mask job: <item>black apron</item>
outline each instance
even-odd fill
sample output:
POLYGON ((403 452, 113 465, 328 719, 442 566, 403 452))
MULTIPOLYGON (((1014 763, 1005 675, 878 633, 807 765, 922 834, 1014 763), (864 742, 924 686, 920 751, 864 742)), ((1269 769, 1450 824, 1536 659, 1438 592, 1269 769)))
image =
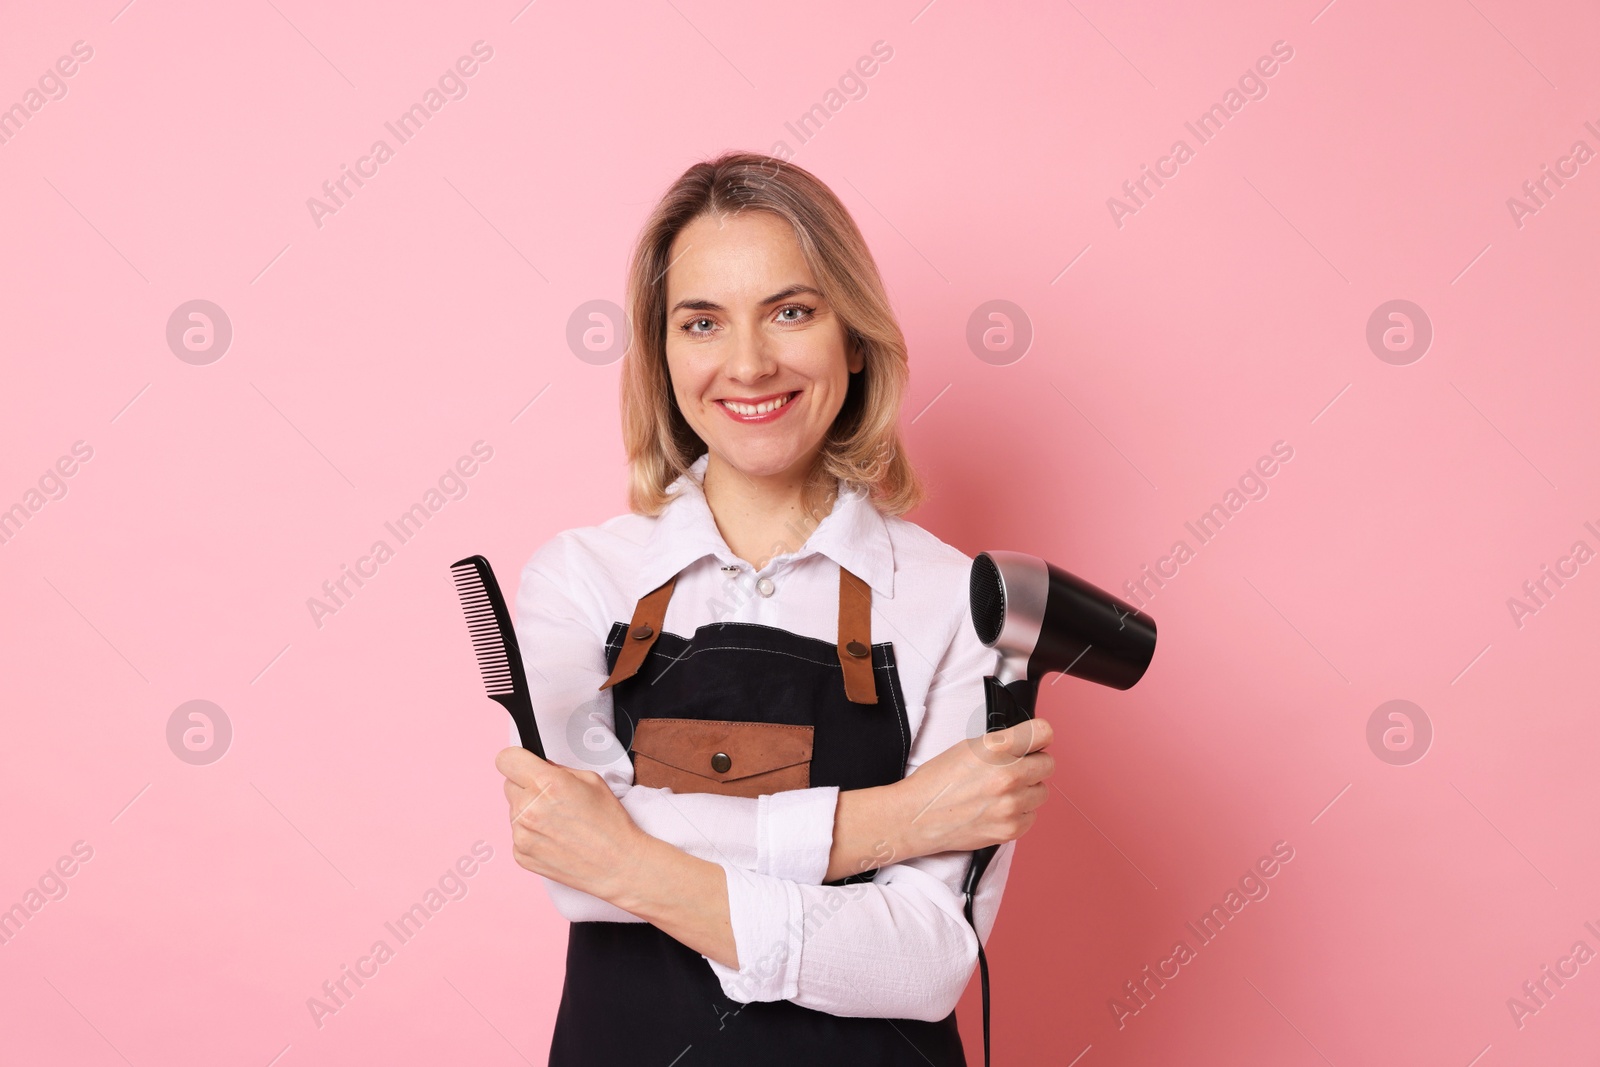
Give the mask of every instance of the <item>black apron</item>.
MULTIPOLYGON (((839 638, 837 644, 757 623, 723 622, 701 625, 689 640, 660 628, 676 577, 641 600, 632 623, 614 622, 605 647, 614 707, 614 733, 631 754, 635 724, 649 717, 771 723, 814 727, 810 785, 855 789, 890 784, 903 778, 910 747, 909 725, 892 643, 870 641, 870 586, 841 567, 839 638)), ((726 998, 716 975, 702 955, 647 922, 574 922, 570 924, 565 979, 548 1061, 551 1067, 708 1067, 755 1064, 806 1067, 833 1061, 859 1067, 966 1067, 955 1012, 938 1021, 835 1016, 784 1000, 742 1003, 726 998)), ((837 886, 871 880, 871 870, 826 883, 837 886)))

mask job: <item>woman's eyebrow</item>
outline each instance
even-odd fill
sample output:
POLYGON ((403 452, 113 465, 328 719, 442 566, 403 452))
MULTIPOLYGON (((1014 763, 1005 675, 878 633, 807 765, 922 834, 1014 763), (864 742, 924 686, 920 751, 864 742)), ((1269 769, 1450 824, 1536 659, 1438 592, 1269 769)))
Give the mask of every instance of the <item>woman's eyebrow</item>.
MULTIPOLYGON (((802 284, 795 284, 785 288, 761 301, 758 306, 764 307, 801 294, 810 294, 820 299, 824 296, 818 289, 802 284)), ((727 309, 712 301, 704 299, 684 299, 676 303, 669 312, 669 315, 681 310, 714 311, 722 311, 727 309)))

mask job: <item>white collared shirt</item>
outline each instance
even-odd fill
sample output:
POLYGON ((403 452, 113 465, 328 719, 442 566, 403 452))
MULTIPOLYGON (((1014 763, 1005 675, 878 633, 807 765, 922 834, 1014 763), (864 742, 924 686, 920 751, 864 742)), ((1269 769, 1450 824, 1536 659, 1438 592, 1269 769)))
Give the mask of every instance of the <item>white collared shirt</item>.
MULTIPOLYGON (((703 454, 673 488, 682 490, 657 517, 626 513, 594 526, 565 530, 538 548, 524 567, 515 601, 515 625, 546 755, 557 764, 599 772, 642 830, 724 868, 739 969, 707 959, 729 998, 738 1002, 785 1000, 838 1015, 939 1020, 954 1009, 975 967, 977 944, 963 915, 960 889, 971 853, 948 852, 880 865, 871 883, 825 887, 838 788, 829 786, 744 798, 633 785, 633 764, 612 730, 612 691, 598 688, 608 676, 604 646, 614 623, 631 621, 638 599, 678 574, 662 629, 688 638, 704 624, 727 620, 763 624, 834 643, 837 639, 839 569, 845 567, 872 587, 872 640, 893 642, 912 738, 906 774, 949 747, 983 731, 984 677, 996 671, 999 653, 982 645, 970 620, 968 582, 972 559, 911 522, 879 512, 862 492, 841 484, 833 508, 808 534, 797 525, 760 571, 732 553, 718 529, 700 486, 708 459, 703 454)), ((544 878, 558 912, 571 921, 641 921, 637 917, 587 893, 544 878)), ((1016 842, 1003 844, 978 886, 973 916, 985 941, 996 917, 1016 842)))

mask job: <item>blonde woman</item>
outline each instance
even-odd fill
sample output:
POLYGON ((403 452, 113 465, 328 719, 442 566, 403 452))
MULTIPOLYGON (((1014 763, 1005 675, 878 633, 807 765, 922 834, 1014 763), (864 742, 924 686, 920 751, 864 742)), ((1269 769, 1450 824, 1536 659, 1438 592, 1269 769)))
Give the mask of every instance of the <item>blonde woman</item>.
POLYGON ((896 431, 908 373, 907 349, 870 252, 842 203, 808 171, 763 155, 733 153, 691 167, 668 189, 643 230, 631 264, 627 296, 632 335, 622 368, 621 422, 631 470, 630 512, 554 536, 525 565, 514 613, 549 763, 516 746, 499 753, 518 864, 540 875, 570 929, 563 990, 549 1060, 552 1065, 964 1064, 954 1010, 997 912, 1016 839, 1032 825, 1054 767, 1044 720, 983 736, 984 684, 998 657, 977 640, 968 611, 969 557, 901 516, 924 495, 896 431), (961 886, 971 849, 1003 844, 976 890, 973 930, 963 916, 961 886))

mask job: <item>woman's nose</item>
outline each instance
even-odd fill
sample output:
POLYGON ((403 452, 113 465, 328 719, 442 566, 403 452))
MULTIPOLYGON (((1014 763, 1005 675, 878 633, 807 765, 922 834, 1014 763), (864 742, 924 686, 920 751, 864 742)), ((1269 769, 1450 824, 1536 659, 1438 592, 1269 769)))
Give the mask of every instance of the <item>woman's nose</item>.
POLYGON ((758 327, 743 327, 736 330, 726 349, 724 372, 730 378, 737 381, 753 381, 770 375, 778 366, 772 342, 758 327))

